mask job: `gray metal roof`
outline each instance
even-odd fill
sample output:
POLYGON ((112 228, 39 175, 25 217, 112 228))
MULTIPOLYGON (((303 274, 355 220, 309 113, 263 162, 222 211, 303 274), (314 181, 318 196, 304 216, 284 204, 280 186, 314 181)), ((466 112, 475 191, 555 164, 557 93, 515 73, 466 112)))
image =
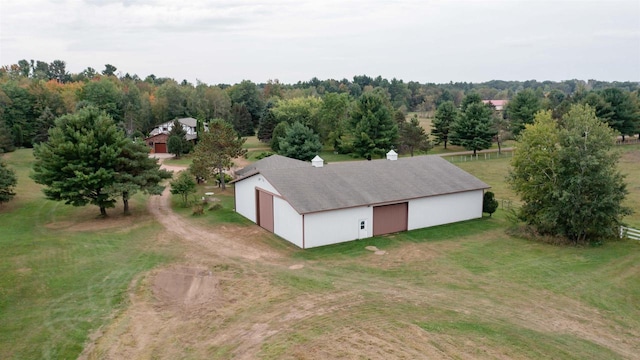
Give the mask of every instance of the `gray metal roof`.
POLYGON ((197 120, 193 118, 189 117, 185 118, 181 118, 177 120, 182 124, 193 128, 197 127, 197 120))
POLYGON ((380 160, 333 163, 317 168, 308 163, 279 156, 273 160, 266 166, 262 162, 271 158, 266 158, 255 163, 252 170, 243 173, 245 178, 260 172, 291 205, 298 213, 302 214, 367 205, 390 203, 412 199, 489 188, 485 183, 439 156, 419 156, 399 159, 394 161, 384 159, 380 160))

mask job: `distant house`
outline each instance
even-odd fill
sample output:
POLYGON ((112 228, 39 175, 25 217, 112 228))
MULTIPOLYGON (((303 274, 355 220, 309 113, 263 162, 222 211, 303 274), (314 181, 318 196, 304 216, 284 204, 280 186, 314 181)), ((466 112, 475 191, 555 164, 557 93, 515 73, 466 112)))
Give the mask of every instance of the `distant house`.
POLYGON ((386 160, 381 160, 335 163, 324 166, 323 160, 317 157, 310 163, 275 155, 265 158, 237 172, 238 178, 234 180, 236 211, 257 224, 301 248, 309 248, 391 233, 422 228, 482 217, 483 192, 490 186, 438 156, 421 156, 397 159, 395 152, 390 152, 386 160))
POLYGON ((483 100, 482 102, 485 104, 489 104, 494 106, 497 111, 502 111, 505 109, 508 102, 508 100, 483 100))
POLYGON ((144 140, 147 144, 147 145, 151 147, 151 153, 168 153, 168 132, 163 133, 158 133, 154 135, 148 137, 144 140))
MULTIPOLYGON (((148 137, 144 141, 151 147, 153 153, 167 153, 168 151, 167 143, 168 139, 168 133, 173 129, 175 119, 174 120, 157 125, 150 133, 148 137)), ((186 139, 190 141, 195 141, 197 138, 197 120, 193 118, 189 117, 187 118, 183 118, 177 119, 182 126, 186 133, 186 139)))

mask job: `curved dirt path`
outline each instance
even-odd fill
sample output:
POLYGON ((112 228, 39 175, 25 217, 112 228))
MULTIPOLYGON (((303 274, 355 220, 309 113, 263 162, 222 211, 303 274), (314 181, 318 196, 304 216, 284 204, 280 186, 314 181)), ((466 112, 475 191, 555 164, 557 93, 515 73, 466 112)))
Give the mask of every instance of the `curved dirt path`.
MULTIPOLYGON (((281 258, 280 254, 266 246, 253 240, 262 230, 255 227, 226 226, 205 228, 186 220, 172 211, 170 204, 170 186, 167 185, 161 196, 151 196, 148 205, 148 210, 165 228, 169 232, 176 235, 186 242, 206 249, 206 254, 228 258, 242 258, 250 260, 281 258)), ((183 171, 187 167, 161 164, 163 169, 178 172, 183 171)))

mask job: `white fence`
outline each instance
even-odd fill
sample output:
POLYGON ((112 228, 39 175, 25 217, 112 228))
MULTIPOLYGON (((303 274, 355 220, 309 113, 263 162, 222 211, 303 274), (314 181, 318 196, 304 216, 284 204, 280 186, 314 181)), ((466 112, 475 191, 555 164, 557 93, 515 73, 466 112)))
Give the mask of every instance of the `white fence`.
POLYGON ((640 230, 632 228, 621 226, 620 229, 620 236, 621 238, 626 237, 630 239, 636 240, 640 240, 640 230))
POLYGON ((508 157, 513 157, 514 153, 514 150, 502 150, 502 152, 500 153, 493 151, 492 152, 478 153, 476 155, 468 154, 463 155, 449 154, 441 154, 439 155, 446 159, 451 163, 484 160, 496 159, 508 157))

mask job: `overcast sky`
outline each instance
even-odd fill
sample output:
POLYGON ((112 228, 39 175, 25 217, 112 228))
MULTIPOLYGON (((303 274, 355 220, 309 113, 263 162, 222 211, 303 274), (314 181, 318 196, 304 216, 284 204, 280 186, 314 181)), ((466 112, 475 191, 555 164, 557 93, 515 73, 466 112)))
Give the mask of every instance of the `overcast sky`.
POLYGON ((388 1, 366 0, 181 0, 0 0, 0 65, 15 64, 21 59, 51 61, 58 59, 66 62, 68 71, 76 73, 90 66, 101 72, 107 63, 115 65, 120 73, 138 74, 142 79, 150 74, 193 82, 197 79, 208 84, 237 83, 245 78, 260 83, 274 78, 286 83, 309 80, 313 77, 340 79, 362 74, 422 82, 513 80, 540 80, 593 79, 611 81, 640 81, 640 0, 616 1, 570 1, 402 0, 388 1))

